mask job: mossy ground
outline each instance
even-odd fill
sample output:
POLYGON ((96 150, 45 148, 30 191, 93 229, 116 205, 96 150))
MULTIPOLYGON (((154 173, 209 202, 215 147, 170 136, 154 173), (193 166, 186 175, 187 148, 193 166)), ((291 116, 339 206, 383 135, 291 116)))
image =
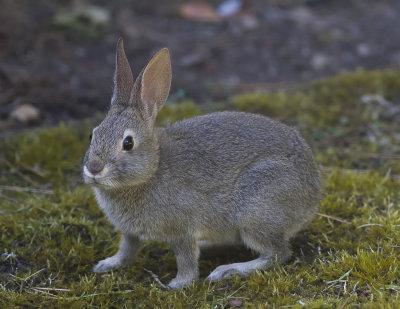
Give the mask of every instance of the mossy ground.
MULTIPOLYGON (((174 255, 166 244, 150 243, 140 252, 138 261, 133 267, 104 274, 95 274, 90 270, 96 262, 114 253, 117 249, 119 236, 98 208, 90 189, 81 183, 79 173, 81 159, 88 145, 88 137, 93 125, 91 121, 31 132, 1 142, 0 173, 0 307, 63 307, 82 308, 86 307, 205 308, 225 308, 235 304, 231 300, 241 300, 244 307, 314 307, 341 308, 351 306, 370 308, 400 308, 400 75, 399 71, 370 72, 358 71, 313 83, 287 92, 242 94, 233 98, 227 108, 262 113, 298 127, 312 146, 319 161, 324 167, 324 194, 318 215, 310 226, 293 240, 294 255, 290 262, 255 273, 248 280, 237 277, 216 283, 200 280, 186 289, 163 291, 146 269, 150 270, 166 283, 175 276, 176 268, 174 255)), ((161 124, 202 113, 191 101, 167 105, 159 119, 161 124)), ((215 267, 223 263, 251 259, 252 253, 243 250, 211 258, 201 258, 200 270, 202 279, 215 267)))

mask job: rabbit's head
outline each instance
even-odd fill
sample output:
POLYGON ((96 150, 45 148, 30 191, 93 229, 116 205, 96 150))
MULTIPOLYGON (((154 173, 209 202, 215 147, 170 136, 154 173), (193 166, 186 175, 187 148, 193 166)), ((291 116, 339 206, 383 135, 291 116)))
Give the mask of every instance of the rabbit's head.
POLYGON ((147 181, 157 169, 159 160, 159 146, 154 127, 155 120, 158 112, 166 101, 169 92, 171 81, 171 64, 168 50, 164 48, 155 55, 134 82, 130 66, 124 51, 122 38, 117 43, 116 66, 114 81, 114 90, 109 111, 102 123, 92 131, 90 146, 85 156, 83 164, 83 178, 86 183, 111 188, 116 188, 128 185, 136 185, 147 181))

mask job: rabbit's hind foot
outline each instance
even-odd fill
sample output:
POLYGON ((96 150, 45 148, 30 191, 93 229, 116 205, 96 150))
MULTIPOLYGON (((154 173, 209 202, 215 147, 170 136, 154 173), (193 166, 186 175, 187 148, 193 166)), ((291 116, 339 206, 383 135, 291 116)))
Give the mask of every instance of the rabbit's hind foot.
POLYGON ((251 261, 218 266, 205 280, 218 281, 228 278, 232 274, 238 274, 243 277, 247 277, 253 272, 258 269, 263 269, 267 267, 270 263, 269 259, 264 257, 260 257, 251 261))
POLYGON ((242 235, 243 239, 248 247, 260 253, 259 258, 247 262, 235 263, 226 265, 222 265, 218 267, 206 278, 207 280, 216 281, 222 280, 228 278, 232 274, 238 274, 243 277, 248 277, 253 271, 265 269, 275 262, 282 263, 289 259, 291 255, 291 251, 288 242, 282 241, 279 245, 273 242, 269 242, 263 244, 257 241, 256 238, 244 237, 247 235, 242 235), (269 249, 266 249, 267 245, 269 249))

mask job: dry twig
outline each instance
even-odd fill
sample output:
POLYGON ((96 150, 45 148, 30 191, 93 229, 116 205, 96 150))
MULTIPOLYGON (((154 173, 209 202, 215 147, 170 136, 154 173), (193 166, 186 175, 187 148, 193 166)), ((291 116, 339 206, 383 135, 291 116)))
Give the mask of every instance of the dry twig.
POLYGON ((0 185, 0 190, 10 191, 19 192, 29 192, 45 194, 53 194, 54 192, 53 190, 43 189, 39 189, 28 187, 7 186, 6 186, 0 185))
POLYGON ((16 167, 12 164, 7 159, 3 158, 3 160, 8 167, 16 174, 21 178, 27 182, 34 187, 39 188, 40 188, 40 184, 39 184, 26 175, 19 171, 17 167, 16 167))
POLYGON ((338 221, 343 223, 350 224, 351 224, 351 222, 345 219, 329 215, 320 213, 317 213, 317 215, 328 218, 332 220, 338 221))
POLYGON ((12 202, 16 203, 20 202, 18 200, 5 195, 0 194, 0 198, 3 198, 7 200, 12 202))
POLYGON ((153 279, 158 283, 156 284, 159 284, 161 288, 166 290, 170 288, 169 287, 162 283, 157 275, 152 272, 152 271, 145 268, 143 268, 143 270, 150 274, 153 279))
POLYGON ((366 224, 359 226, 356 227, 359 228, 371 226, 378 226, 383 227, 383 225, 382 224, 378 224, 370 223, 371 224, 366 224))
POLYGON ((43 290, 48 291, 59 291, 68 292, 72 291, 70 289, 58 288, 54 288, 38 287, 31 287, 31 289, 43 290))

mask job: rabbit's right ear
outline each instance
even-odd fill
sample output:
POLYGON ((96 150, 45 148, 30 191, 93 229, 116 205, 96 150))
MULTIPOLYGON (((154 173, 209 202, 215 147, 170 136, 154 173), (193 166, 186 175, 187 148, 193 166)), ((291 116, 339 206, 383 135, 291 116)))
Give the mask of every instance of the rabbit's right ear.
POLYGON ((133 78, 132 72, 124 50, 123 41, 120 37, 117 44, 116 59, 116 65, 114 77, 114 89, 111 104, 117 104, 126 105, 131 104, 132 99, 131 95, 134 83, 133 78))
POLYGON ((154 124, 156 116, 164 104, 168 96, 170 89, 172 76, 171 69, 171 65, 169 52, 167 48, 163 48, 153 57, 138 77, 135 83, 135 86, 138 91, 139 98, 138 102, 140 110, 144 112, 144 118, 150 122, 148 123, 154 124))

